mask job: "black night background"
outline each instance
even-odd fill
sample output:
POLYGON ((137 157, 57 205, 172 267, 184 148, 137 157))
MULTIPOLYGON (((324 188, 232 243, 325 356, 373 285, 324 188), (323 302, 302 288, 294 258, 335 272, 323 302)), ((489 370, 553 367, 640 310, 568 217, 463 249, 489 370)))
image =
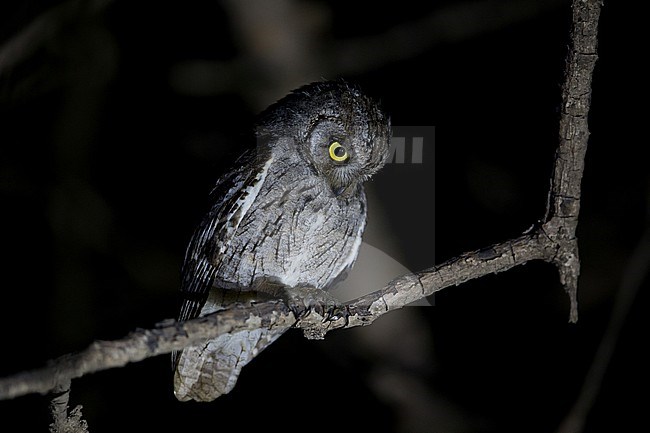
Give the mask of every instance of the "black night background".
MULTIPOLYGON (((250 141, 254 115, 295 87, 316 80, 342 77, 357 83, 381 102, 396 126, 435 126, 435 141, 425 146, 421 164, 395 164, 388 164, 367 187, 370 199, 367 241, 413 271, 426 268, 463 253, 516 237, 543 217, 557 138, 562 80, 571 14, 569 1, 504 0, 367 3, 284 0, 167 2, 108 0, 33 0, 0 5, 0 240, 1 377, 42 366, 50 359, 86 348, 93 340, 110 340, 178 315, 180 266, 192 231, 207 208, 211 186, 250 141)), ((636 39, 631 15, 622 2, 609 1, 602 10, 590 119, 591 138, 587 155, 578 232, 582 267, 579 289, 580 322, 568 324, 569 303, 552 265, 536 262, 439 292, 432 307, 412 307, 386 315, 370 327, 331 332, 324 341, 306 341, 298 330, 288 332, 245 368, 233 392, 211 403, 180 403, 174 399, 169 355, 73 380, 70 405, 81 404, 91 433, 123 431, 203 431, 286 429, 309 431, 488 432, 554 432, 576 402, 614 311, 623 281, 637 278, 647 288, 647 268, 631 265, 635 251, 648 250, 649 181, 641 114, 627 100, 639 93, 637 58, 622 51, 636 39)), ((583 432, 638 431, 647 425, 644 377, 648 362, 641 330, 647 328, 647 292, 640 289, 628 308, 617 315, 622 324, 600 388, 595 389, 583 432)), ((49 423, 48 396, 30 395, 0 402, 0 431, 45 432, 49 423)))

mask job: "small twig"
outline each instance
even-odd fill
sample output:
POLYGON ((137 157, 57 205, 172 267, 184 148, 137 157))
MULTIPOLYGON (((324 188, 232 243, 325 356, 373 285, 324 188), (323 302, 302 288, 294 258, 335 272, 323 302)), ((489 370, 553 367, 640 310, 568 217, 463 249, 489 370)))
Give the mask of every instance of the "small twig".
POLYGON ((56 386, 52 391, 53 396, 50 402, 50 410, 52 417, 52 423, 50 426, 50 430, 52 433, 61 431, 64 424, 68 416, 69 397, 71 381, 67 381, 56 386))
POLYGON ((52 392, 54 395, 50 403, 50 410, 53 422, 50 425, 50 433, 88 433, 88 426, 85 420, 82 419, 81 411, 82 405, 77 406, 68 414, 70 387, 71 382, 67 381, 56 386, 52 392))

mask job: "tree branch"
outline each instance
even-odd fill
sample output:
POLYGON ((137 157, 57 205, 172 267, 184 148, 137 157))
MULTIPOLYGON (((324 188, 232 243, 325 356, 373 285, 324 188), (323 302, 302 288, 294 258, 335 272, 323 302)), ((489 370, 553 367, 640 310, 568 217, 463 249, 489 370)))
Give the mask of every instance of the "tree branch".
POLYGON ((486 275, 504 271, 532 260, 542 260, 553 263, 558 267, 561 281, 570 296, 571 304, 570 321, 577 321, 576 291, 580 265, 578 255, 576 232, 580 202, 580 188, 589 133, 587 123, 591 89, 591 78, 596 57, 596 30, 601 1, 573 0, 574 22, 564 84, 559 146, 556 155, 545 220, 520 237, 479 250, 467 253, 432 268, 397 278, 382 289, 348 302, 349 318, 323 322, 323 317, 312 311, 298 312, 298 319, 285 303, 279 300, 250 305, 236 304, 222 311, 181 323, 169 319, 150 330, 138 329, 120 340, 95 342, 82 352, 63 356, 49 363, 46 367, 0 379, 0 399, 8 399, 31 393, 46 393, 71 380, 90 373, 121 366, 190 346, 225 333, 248 329, 283 327, 301 328, 309 338, 322 338, 330 330, 371 324, 378 317, 443 289, 486 275))
POLYGON ((226 333, 263 328, 292 327, 303 329, 308 338, 323 338, 326 333, 335 329, 367 325, 389 311, 396 310, 445 288, 490 274, 504 271, 532 260, 552 261, 555 257, 558 245, 543 227, 515 239, 480 250, 464 254, 441 265, 418 273, 404 275, 392 281, 382 289, 348 302, 349 317, 328 321, 314 311, 298 312, 299 320, 282 300, 274 300, 252 305, 236 304, 216 313, 184 322, 169 320, 162 322, 152 329, 138 329, 122 339, 113 341, 96 341, 82 352, 66 355, 51 362, 46 367, 0 379, 0 399, 8 399, 30 393, 47 393, 58 385, 90 373, 117 367, 191 346, 226 333))
POLYGON ((553 222, 551 229, 557 233, 560 248, 554 262, 559 271, 560 279, 571 300, 570 321, 575 323, 578 317, 577 302, 577 285, 580 268, 576 231, 580 206, 581 181, 584 168, 584 161, 589 137, 588 116, 591 99, 591 85, 593 72, 597 58, 597 37, 598 23, 602 0, 574 0, 572 6, 573 18, 562 93, 562 107, 559 131, 559 144, 556 155, 545 221, 553 222))

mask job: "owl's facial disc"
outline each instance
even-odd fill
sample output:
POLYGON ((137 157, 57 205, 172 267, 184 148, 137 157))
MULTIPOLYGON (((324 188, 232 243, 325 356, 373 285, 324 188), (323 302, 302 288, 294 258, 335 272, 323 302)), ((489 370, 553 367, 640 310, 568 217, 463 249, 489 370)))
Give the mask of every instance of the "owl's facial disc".
POLYGON ((390 122, 377 103, 366 96, 355 86, 342 81, 314 83, 301 87, 268 108, 259 117, 255 132, 266 143, 278 143, 288 139, 297 145, 297 152, 302 162, 307 162, 329 186, 335 195, 344 195, 358 190, 358 186, 367 180, 383 166, 387 158, 390 133, 390 122))

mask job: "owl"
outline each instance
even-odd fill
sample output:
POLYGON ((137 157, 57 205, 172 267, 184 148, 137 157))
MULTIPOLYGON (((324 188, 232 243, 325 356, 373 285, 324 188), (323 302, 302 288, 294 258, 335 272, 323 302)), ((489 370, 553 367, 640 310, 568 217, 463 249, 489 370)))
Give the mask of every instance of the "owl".
MULTIPOLYGON (((232 303, 245 303, 280 297, 291 303, 300 302, 303 293, 323 293, 343 278, 356 260, 366 222, 367 206, 363 184, 385 164, 388 154, 391 121, 378 105, 356 86, 343 81, 313 83, 295 90, 263 111, 255 124, 256 148, 243 154, 232 169, 219 179, 211 194, 211 207, 196 229, 187 249, 182 269, 181 287, 183 298, 179 320, 187 320, 217 311, 232 303)), ((180 400, 211 401, 233 389, 243 366, 287 330, 278 328, 228 333, 173 354, 175 397, 180 400)))

